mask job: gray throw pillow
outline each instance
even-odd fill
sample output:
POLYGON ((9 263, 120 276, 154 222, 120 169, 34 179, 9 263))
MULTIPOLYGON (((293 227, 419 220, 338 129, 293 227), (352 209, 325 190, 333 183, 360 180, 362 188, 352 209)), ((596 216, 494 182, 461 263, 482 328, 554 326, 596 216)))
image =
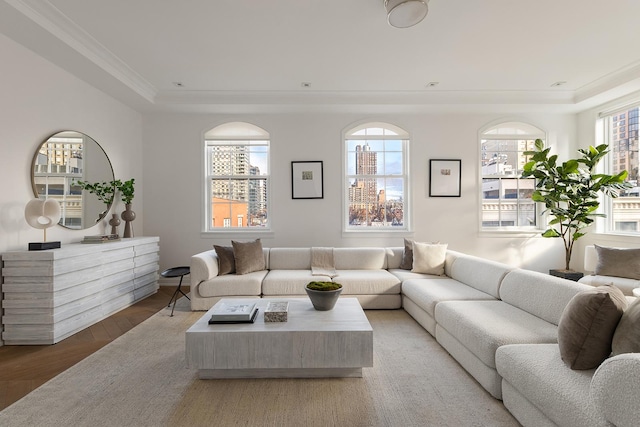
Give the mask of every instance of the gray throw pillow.
POLYGON ((263 270, 266 268, 264 256, 260 239, 256 239, 254 242, 240 242, 232 241, 234 255, 236 268, 236 274, 240 275, 263 270))
POLYGON ((628 249, 603 247, 594 244, 598 259, 594 274, 599 275, 621 277, 635 279, 640 279, 640 249, 632 248, 628 249))
POLYGON ((403 255, 401 263, 399 267, 400 269, 411 270, 413 266, 413 241, 405 238, 404 241, 404 246, 403 255))
POLYGON ((580 292, 573 297, 564 309, 558 325, 558 340, 559 348, 562 359, 571 369, 578 370, 594 369, 611 354, 612 341, 615 330, 627 304, 624 294, 616 287, 612 285, 605 285, 580 292))
POLYGON ((232 246, 222 246, 214 245, 214 248, 218 257, 218 275, 222 275, 234 273, 236 272, 235 262, 234 251, 232 246))
POLYGON ((636 298, 634 302, 630 304, 628 308, 624 312, 616 329, 613 337, 612 348, 613 355, 617 355, 625 353, 640 353, 640 298, 636 298))

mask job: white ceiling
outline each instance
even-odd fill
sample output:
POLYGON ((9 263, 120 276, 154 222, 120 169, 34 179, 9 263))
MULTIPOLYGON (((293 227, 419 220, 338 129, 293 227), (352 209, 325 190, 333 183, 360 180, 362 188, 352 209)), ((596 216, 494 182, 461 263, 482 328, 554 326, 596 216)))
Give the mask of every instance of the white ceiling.
POLYGON ((640 0, 431 0, 426 20, 408 30, 389 27, 382 0, 0 0, 0 32, 138 110, 183 109, 196 111, 247 105, 330 106, 364 105, 427 106, 502 104, 563 108, 567 111, 577 111, 640 88, 640 50, 635 47, 640 39, 640 0), (435 87, 427 87, 428 82, 439 82, 435 87))

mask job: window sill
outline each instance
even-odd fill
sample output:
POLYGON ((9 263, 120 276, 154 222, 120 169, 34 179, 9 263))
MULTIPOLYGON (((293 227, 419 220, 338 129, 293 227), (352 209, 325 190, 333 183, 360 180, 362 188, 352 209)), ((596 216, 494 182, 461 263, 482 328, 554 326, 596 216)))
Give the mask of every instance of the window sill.
POLYGON ((407 230, 346 230, 342 230, 342 238, 371 238, 390 237, 413 238, 415 232, 407 230))
POLYGON ((483 229, 478 233, 479 237, 496 238, 507 238, 520 237, 525 238, 538 237, 542 237, 541 235, 543 231, 541 230, 489 230, 483 229))

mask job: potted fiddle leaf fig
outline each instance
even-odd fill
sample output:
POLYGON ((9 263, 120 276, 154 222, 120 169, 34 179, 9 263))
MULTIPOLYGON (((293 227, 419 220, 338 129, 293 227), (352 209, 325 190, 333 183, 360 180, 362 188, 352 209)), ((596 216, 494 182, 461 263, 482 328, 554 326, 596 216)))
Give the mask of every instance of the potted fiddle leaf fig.
POLYGON ((315 309, 321 311, 325 311, 333 309, 337 301, 342 290, 342 285, 338 283, 332 282, 314 281, 309 283, 304 287, 315 309))
POLYGON ((536 178, 536 186, 532 196, 532 201, 545 204, 545 210, 550 216, 549 227, 541 235, 547 238, 562 238, 565 250, 565 270, 550 270, 551 274, 576 280, 583 275, 570 269, 570 263, 575 241, 585 235, 585 228, 592 224, 595 217, 602 217, 606 215, 596 212, 600 204, 599 194, 614 198, 618 197, 620 190, 632 187, 626 180, 628 174, 626 170, 614 175, 596 173, 596 166, 609 151, 606 144, 591 146, 587 149, 579 149, 580 157, 558 164, 557 155, 549 155, 550 148, 545 148, 542 140, 538 139, 535 142, 535 150, 523 152, 527 156, 531 156, 529 161, 524 165, 523 178, 532 177, 536 178))

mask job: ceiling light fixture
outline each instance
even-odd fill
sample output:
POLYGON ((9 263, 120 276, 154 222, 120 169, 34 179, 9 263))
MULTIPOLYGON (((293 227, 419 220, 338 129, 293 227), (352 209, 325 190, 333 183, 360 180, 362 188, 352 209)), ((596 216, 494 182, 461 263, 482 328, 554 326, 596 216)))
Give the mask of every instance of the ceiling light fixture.
POLYGON ((397 28, 406 28, 414 26, 423 20, 426 16, 428 12, 428 4, 429 0, 385 0, 385 6, 388 16, 387 18, 390 25, 397 28))
POLYGON ((565 85, 568 82, 564 81, 558 81, 554 83, 550 86, 554 87, 557 87, 565 85))
POLYGON ((436 86, 440 83, 436 81, 431 81, 426 84, 426 88, 431 88, 436 86))

